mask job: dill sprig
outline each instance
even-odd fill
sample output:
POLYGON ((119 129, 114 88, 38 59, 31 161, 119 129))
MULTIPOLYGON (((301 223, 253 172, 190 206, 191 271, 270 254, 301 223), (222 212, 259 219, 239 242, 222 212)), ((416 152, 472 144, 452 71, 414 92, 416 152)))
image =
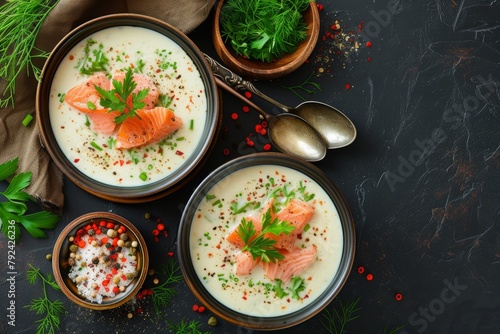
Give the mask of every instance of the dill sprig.
POLYGON ((167 321, 170 330, 177 334, 208 334, 211 332, 203 332, 200 330, 201 324, 199 321, 193 320, 189 321, 189 322, 183 319, 182 319, 180 323, 177 324, 170 320, 167 321))
POLYGON ((47 293, 47 286, 49 286, 56 290, 61 290, 50 274, 43 275, 38 268, 35 268, 30 264, 31 269, 27 271, 27 276, 29 283, 33 285, 37 282, 38 278, 42 278, 43 294, 39 299, 32 299, 31 303, 24 307, 29 307, 29 310, 34 312, 38 315, 42 315, 44 316, 35 322, 38 323, 37 334, 54 334, 59 330, 60 318, 66 311, 62 302, 58 300, 50 300, 47 293))
POLYGON ((41 70, 34 62, 35 59, 40 58, 44 59, 48 57, 49 53, 40 49, 35 46, 36 39, 46 17, 59 1, 47 0, 7 0, 0 8, 0 77, 6 81, 6 85, 4 90, 0 99, 0 107, 5 108, 10 104, 14 107, 14 96, 16 89, 16 79, 22 70, 26 70, 28 75, 32 72, 37 81, 40 79, 41 70))
POLYGON ((314 89, 321 91, 321 87, 318 83, 311 81, 311 79, 314 74, 314 72, 313 72, 301 83, 296 85, 288 86, 283 86, 304 101, 306 100, 300 93, 300 91, 304 92, 308 94, 313 94, 315 93, 314 89))
POLYGON ((345 328, 346 324, 358 318, 360 316, 354 314, 362 308, 357 306, 361 297, 358 297, 357 299, 351 302, 344 303, 338 298, 338 303, 340 310, 334 307, 333 309, 333 313, 326 309, 324 317, 326 320, 326 322, 321 321, 323 325, 327 330, 330 334, 336 334, 343 333, 345 328))
POLYGON ((170 303, 171 298, 177 294, 177 290, 170 285, 174 284, 179 283, 183 281, 183 277, 179 273, 180 268, 177 262, 173 259, 164 263, 157 272, 166 277, 163 283, 152 288, 152 297, 153 305, 155 312, 158 317, 161 317, 161 309, 166 308, 170 303))
POLYGON ((220 15, 221 34, 225 42, 230 42, 232 47, 237 53, 250 59, 254 59, 266 62, 270 62, 286 54, 295 51, 299 43, 306 39, 308 28, 301 15, 310 5, 310 0, 269 0, 265 1, 255 0, 228 0, 222 7, 220 15))

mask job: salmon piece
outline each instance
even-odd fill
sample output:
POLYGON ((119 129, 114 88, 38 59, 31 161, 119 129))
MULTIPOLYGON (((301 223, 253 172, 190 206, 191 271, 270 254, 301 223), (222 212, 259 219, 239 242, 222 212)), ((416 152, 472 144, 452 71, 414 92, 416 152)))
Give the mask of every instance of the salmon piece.
POLYGON ((108 77, 103 73, 96 73, 87 80, 87 81, 73 87, 66 93, 65 100, 69 105, 81 112, 86 113, 92 123, 92 128, 94 132, 101 133, 107 135, 112 134, 118 125, 114 122, 114 118, 119 115, 119 112, 109 112, 108 108, 102 107, 100 103, 101 95, 96 91, 94 84, 106 90, 110 90, 111 83, 108 77))
POLYGON ((280 221, 285 221, 292 225, 294 229, 289 235, 282 233, 278 236, 273 234, 266 234, 265 237, 271 239, 276 240, 275 248, 291 251, 296 247, 295 243, 299 236, 303 231, 304 228, 311 219, 314 214, 314 207, 307 203, 296 199, 292 199, 289 204, 276 215, 280 221))
POLYGON ((288 282, 292 277, 298 275, 312 264, 316 257, 317 249, 315 245, 305 248, 296 248, 291 251, 285 250, 279 251, 284 255, 283 259, 274 263, 261 261, 258 263, 263 269, 266 276, 272 280, 279 279, 284 282, 288 282))
MULTIPOLYGON (((245 245, 243 241, 239 235, 238 234, 238 227, 241 225, 237 225, 226 237, 226 240, 235 246, 239 248, 243 248, 245 245)), ((260 221, 253 217, 246 217, 245 220, 253 222, 254 226, 255 231, 256 229, 256 234, 260 233, 262 229, 262 225, 260 221)))
POLYGON ((157 107, 153 109, 142 109, 136 110, 136 115, 133 117, 129 117, 121 123, 121 125, 116 135, 116 148, 121 149, 125 149, 142 146, 159 141, 179 129, 183 123, 181 119, 175 115, 173 111, 169 109, 161 107, 157 107))
POLYGON ((235 274, 238 275, 246 275, 250 274, 253 269, 259 264, 260 260, 259 258, 255 259, 254 260, 250 252, 246 251, 242 252, 240 252, 235 255, 235 274))
MULTIPOLYGON (((136 88, 131 92, 137 94, 140 90, 147 89, 149 90, 147 95, 144 99, 140 100, 145 103, 144 109, 153 109, 156 105, 158 101, 159 97, 159 92, 156 86, 151 78, 145 75, 137 73, 133 73, 133 80, 136 84, 136 88)), ((116 72, 112 79, 123 83, 125 76, 126 72, 116 72)), ((127 105, 132 108, 132 96, 129 96, 127 100, 127 105)))
POLYGON ((99 133, 106 135, 111 135, 116 130, 117 125, 113 119, 121 113, 117 112, 110 112, 108 113, 95 113, 87 114, 92 124, 92 128, 94 132, 99 133))
POLYGON ((101 97, 93 85, 96 85, 106 90, 110 90, 111 83, 108 77, 103 73, 96 73, 87 80, 69 89, 65 95, 65 100, 69 105, 86 114, 101 113, 106 113, 108 110, 100 105, 100 101, 101 97))

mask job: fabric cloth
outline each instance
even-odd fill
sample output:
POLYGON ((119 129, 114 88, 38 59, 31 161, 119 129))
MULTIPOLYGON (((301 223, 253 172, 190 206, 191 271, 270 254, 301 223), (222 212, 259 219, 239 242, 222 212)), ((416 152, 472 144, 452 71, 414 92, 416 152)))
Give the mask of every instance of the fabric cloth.
MULTIPOLYGON (((58 213, 62 211, 64 202, 62 173, 58 169, 42 146, 35 119, 26 127, 21 124, 27 114, 32 114, 35 118, 35 101, 37 82, 33 75, 29 76, 23 69, 17 79, 14 107, 9 106, 0 111, 0 163, 19 157, 19 168, 17 172, 31 171, 33 175, 30 185, 27 190, 44 208, 58 213)), ((87 0, 83 1, 67 0, 60 0, 54 9, 48 15, 37 38, 37 47, 42 50, 50 52, 63 37, 74 28, 89 20, 100 16, 117 13, 133 13, 151 16, 164 21, 172 25, 187 34, 193 30, 207 18, 216 0, 87 0)), ((0 91, 3 92, 6 83, 3 79, 0 83, 0 91)), ((0 5, 5 4, 2 0, 0 5)), ((40 62, 39 67, 44 65, 40 62)))

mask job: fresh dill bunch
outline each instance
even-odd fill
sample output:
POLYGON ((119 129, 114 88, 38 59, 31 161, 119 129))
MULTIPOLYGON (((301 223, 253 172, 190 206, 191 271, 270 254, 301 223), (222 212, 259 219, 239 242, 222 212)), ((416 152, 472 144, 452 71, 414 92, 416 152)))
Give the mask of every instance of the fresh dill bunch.
POLYGON ((49 53, 39 49, 35 45, 36 40, 45 19, 50 12, 57 4, 60 0, 7 0, 0 8, 0 79, 7 81, 4 90, 1 94, 0 101, 0 108, 4 108, 10 105, 14 106, 14 95, 16 91, 16 79, 21 72, 25 70, 29 76, 31 72, 37 80, 40 80, 41 69, 34 63, 35 59, 40 58, 44 59, 48 57, 49 53))
POLYGON ((307 38, 308 28, 301 15, 310 5, 310 0, 269 0, 265 1, 255 0, 228 0, 223 6, 220 14, 221 34, 226 43, 229 42, 235 51, 241 56, 266 62, 270 62, 281 57, 287 53, 292 53, 302 41, 307 38))

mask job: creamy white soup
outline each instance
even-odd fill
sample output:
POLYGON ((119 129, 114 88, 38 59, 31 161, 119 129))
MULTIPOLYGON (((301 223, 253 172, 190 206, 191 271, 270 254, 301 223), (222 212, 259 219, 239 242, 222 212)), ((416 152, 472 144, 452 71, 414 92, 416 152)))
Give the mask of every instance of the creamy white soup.
POLYGON ((343 234, 337 209, 327 193, 314 181, 302 173, 286 167, 274 165, 265 165, 244 168, 227 176, 211 189, 199 205, 194 216, 190 232, 190 246, 192 262, 199 278, 206 288, 219 302, 240 313, 257 317, 272 317, 288 314, 298 310, 311 303, 322 294, 331 282, 338 270, 342 254, 343 234), (304 270, 294 274, 291 279, 282 280, 283 276, 271 278, 265 269, 266 263, 262 260, 247 274, 237 274, 237 258, 242 251, 241 245, 230 242, 230 237, 241 223, 243 218, 248 221, 262 221, 264 212, 271 210, 276 213, 288 207, 293 200, 313 208, 313 215, 294 240, 293 248, 298 251, 316 248, 316 252, 312 261, 304 270))
POLYGON ((157 32, 145 28, 129 26, 120 26, 105 29, 89 36, 70 51, 61 63, 54 77, 50 93, 49 113, 53 132, 62 151, 78 170, 93 179, 108 185, 128 187, 139 186, 159 180, 178 170, 193 153, 199 143, 205 126, 207 115, 207 104, 205 88, 200 74, 193 61, 179 45, 169 38, 157 32), (91 74, 81 70, 104 63, 103 72, 110 77, 115 73, 129 68, 150 78, 159 92, 159 101, 168 106, 183 123, 181 128, 164 139, 139 147, 124 149, 116 149, 115 133, 104 134, 94 131, 88 115, 70 106, 64 99, 69 89, 88 80, 91 74))

